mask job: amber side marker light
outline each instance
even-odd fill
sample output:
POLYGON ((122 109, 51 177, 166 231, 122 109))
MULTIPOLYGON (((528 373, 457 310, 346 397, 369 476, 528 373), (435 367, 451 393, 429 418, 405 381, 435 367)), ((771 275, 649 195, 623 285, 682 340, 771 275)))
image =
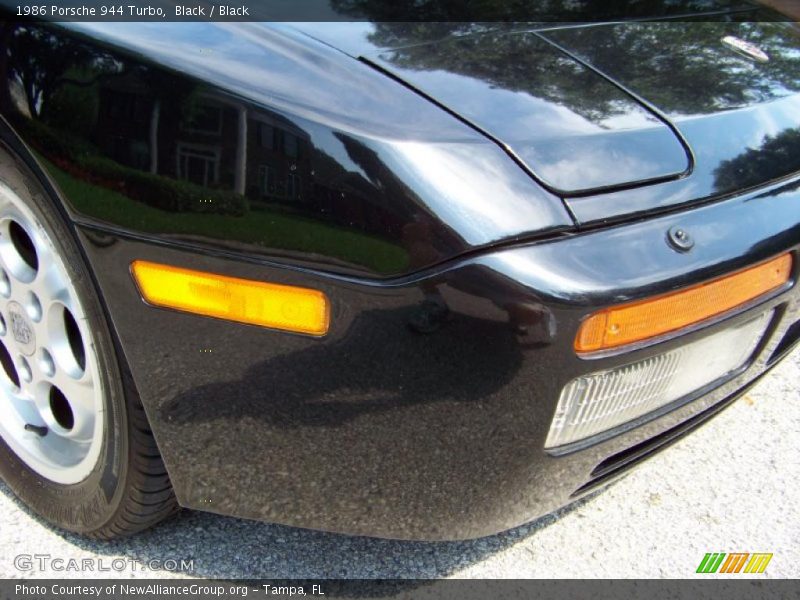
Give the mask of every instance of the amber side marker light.
POLYGON ((574 343, 574 350, 579 353, 587 353, 616 348, 671 333, 722 314, 778 289, 790 281, 792 266, 791 254, 784 254, 765 263, 691 287, 648 299, 606 308, 591 315, 581 324, 574 343))
POLYGON ((236 278, 137 260, 131 264, 131 270, 144 300, 152 305, 259 326, 320 336, 328 332, 330 315, 329 302, 324 293, 311 289, 236 278))

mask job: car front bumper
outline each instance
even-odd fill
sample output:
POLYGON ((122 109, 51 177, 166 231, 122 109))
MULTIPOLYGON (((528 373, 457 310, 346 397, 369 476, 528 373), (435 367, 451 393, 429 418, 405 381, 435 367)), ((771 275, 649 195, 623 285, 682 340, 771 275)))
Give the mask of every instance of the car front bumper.
POLYGON ((191 242, 147 239, 83 222, 78 228, 136 387, 143 401, 181 505, 187 507, 286 524, 347 533, 406 539, 462 539, 487 535, 527 522, 596 489, 706 420, 734 400, 763 375, 800 339, 800 295, 796 286, 705 327, 649 347, 592 360, 577 358, 572 346, 579 321, 598 308, 659 294, 729 273, 785 252, 794 252, 793 281, 797 280, 800 257, 800 181, 794 180, 745 195, 638 222, 483 252, 408 278, 385 281, 361 281, 224 254, 191 242), (700 396, 566 449, 547 452, 544 447, 560 391, 576 376, 645 358, 702 338, 766 312, 773 314, 764 336, 744 370, 700 396), (323 290, 332 301, 331 332, 321 340, 149 307, 141 301, 128 268, 134 259, 323 290), (667 232, 677 225, 690 232, 696 242, 691 252, 676 252, 666 241, 667 232))

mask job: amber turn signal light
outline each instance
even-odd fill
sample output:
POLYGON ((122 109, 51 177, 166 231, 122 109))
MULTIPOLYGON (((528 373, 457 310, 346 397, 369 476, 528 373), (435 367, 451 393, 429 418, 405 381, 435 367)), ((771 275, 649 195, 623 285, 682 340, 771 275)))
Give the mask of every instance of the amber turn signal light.
POLYGON ((765 263, 685 289, 643 300, 606 308, 591 315, 581 324, 574 343, 574 350, 580 354, 616 348, 668 334, 715 317, 746 304, 787 284, 791 278, 792 260, 791 254, 784 254, 765 263))
POLYGON ((311 289, 236 278, 138 260, 131 264, 132 273, 144 300, 152 305, 259 326, 319 336, 328 332, 330 311, 328 300, 324 293, 311 289))

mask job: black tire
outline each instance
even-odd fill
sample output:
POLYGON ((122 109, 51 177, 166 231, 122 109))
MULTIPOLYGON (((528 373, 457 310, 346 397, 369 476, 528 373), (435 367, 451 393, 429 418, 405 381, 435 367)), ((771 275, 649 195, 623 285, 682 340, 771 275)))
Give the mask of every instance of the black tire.
POLYGON ((178 506, 164 465, 138 395, 117 349, 87 264, 66 219, 27 166, 5 147, 0 146, 0 181, 12 189, 33 212, 47 233, 68 270, 91 329, 100 369, 100 382, 105 410, 102 450, 93 471, 81 482, 70 485, 59 484, 43 477, 21 460, 0 437, 0 475, 24 504, 52 525, 99 539, 110 539, 136 533, 157 523, 177 511, 178 506))

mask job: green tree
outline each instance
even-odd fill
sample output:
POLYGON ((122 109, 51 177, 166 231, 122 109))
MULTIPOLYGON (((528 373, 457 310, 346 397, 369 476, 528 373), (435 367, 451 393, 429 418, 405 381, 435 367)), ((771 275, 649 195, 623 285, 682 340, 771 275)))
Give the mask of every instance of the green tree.
POLYGON ((9 41, 9 67, 10 75, 18 79, 25 94, 28 110, 32 117, 39 117, 43 105, 59 85, 64 74, 72 67, 84 63, 90 58, 91 54, 83 45, 74 43, 65 36, 59 36, 44 28, 33 26, 16 27, 9 41))
POLYGON ((724 162, 715 170, 715 187, 720 190, 744 189, 758 185, 773 178, 781 176, 787 173, 800 170, 800 128, 794 128, 773 136, 765 136, 759 147, 748 149, 734 158, 724 162))

